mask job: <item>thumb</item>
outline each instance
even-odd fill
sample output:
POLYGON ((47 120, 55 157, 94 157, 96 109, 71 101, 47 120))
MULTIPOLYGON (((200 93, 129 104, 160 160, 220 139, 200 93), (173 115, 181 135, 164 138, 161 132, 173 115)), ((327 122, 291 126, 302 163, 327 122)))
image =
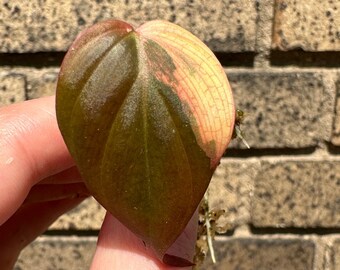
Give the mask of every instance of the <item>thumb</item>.
MULTIPOLYGON (((108 212, 103 223, 100 233, 95 254, 92 262, 91 269, 101 270, 112 269, 114 270, 119 269, 130 270, 134 269, 149 270, 188 270, 192 267, 174 267, 163 264, 156 256, 151 249, 147 248, 144 244, 143 241, 130 231, 115 218, 111 215, 108 212)), ((194 256, 197 231, 198 217, 197 213, 195 213, 183 232, 178 238, 174 244, 169 248, 168 253, 192 261, 194 256)))

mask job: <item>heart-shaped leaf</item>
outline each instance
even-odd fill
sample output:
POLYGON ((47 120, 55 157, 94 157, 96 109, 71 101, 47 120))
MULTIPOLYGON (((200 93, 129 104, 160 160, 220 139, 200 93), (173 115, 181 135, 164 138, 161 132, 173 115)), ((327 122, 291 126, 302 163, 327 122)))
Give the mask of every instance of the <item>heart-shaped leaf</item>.
POLYGON ((159 21, 149 22, 136 29, 123 21, 109 20, 97 24, 82 32, 74 42, 66 55, 61 68, 57 89, 57 119, 64 139, 91 193, 102 205, 154 250, 160 259, 169 264, 178 265, 185 265, 186 261, 166 253, 169 247, 181 233, 196 209, 206 190, 212 175, 231 138, 234 122, 235 111, 231 92, 225 73, 213 54, 200 40, 185 30, 169 22, 159 21))

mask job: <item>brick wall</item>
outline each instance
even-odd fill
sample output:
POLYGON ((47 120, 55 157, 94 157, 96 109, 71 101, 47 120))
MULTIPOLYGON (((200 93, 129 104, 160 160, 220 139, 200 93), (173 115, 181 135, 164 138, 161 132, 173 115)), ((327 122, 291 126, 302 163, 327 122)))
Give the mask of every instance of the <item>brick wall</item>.
MULTIPOLYGON (((233 142, 216 172, 209 191, 211 207, 225 208, 227 214, 218 222, 230 225, 230 233, 216 237, 215 247, 218 262, 215 266, 207 259, 201 269, 320 269, 335 270, 340 268, 340 2, 336 0, 249 0, 135 1, 84 0, 38 1, 3 0, 0 6, 0 103, 3 105, 53 94, 59 66, 67 48, 78 32, 86 26, 106 18, 120 18, 136 24, 148 20, 161 18, 175 22, 199 36, 214 51, 226 70, 233 90, 237 106, 247 112, 244 128, 247 140, 252 148, 248 151, 238 142, 233 142)), ((60 218, 45 235, 39 238, 23 251, 15 269, 82 269, 89 264, 104 212, 91 198, 76 209, 60 218)))

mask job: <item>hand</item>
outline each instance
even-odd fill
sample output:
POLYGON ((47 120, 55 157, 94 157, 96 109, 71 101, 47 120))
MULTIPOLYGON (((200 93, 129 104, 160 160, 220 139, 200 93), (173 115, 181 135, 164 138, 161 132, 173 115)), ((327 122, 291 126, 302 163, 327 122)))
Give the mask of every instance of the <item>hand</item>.
MULTIPOLYGON (((55 97, 48 97, 0 108, 0 243, 7 243, 0 245, 0 269, 11 269, 22 249, 42 233, 61 215, 76 206, 88 196, 88 192, 65 145, 58 128, 55 115, 55 97)), ((151 269, 191 269, 169 267, 159 262, 152 252, 145 247, 142 241, 133 234, 109 214, 107 214, 100 233, 97 247, 92 264, 91 269, 151 269)), ((171 248, 171 254, 183 257, 192 261, 196 236, 197 217, 194 216, 183 233, 171 248)))

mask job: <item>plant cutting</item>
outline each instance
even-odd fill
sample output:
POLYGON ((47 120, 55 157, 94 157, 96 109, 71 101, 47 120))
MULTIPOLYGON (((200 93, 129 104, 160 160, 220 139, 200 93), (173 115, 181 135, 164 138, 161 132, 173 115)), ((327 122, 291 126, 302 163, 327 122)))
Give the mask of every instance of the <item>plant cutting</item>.
POLYGON ((57 87, 56 104, 58 124, 66 144, 90 192, 103 207, 143 240, 147 247, 151 248, 159 259, 170 265, 179 266, 189 266, 191 262, 167 252, 172 243, 177 239, 196 210, 207 188, 213 174, 233 134, 235 111, 233 99, 229 84, 223 69, 210 49, 191 33, 176 25, 165 21, 150 21, 136 28, 125 22, 116 20, 108 20, 94 25, 80 33, 69 49, 62 64, 57 87))

